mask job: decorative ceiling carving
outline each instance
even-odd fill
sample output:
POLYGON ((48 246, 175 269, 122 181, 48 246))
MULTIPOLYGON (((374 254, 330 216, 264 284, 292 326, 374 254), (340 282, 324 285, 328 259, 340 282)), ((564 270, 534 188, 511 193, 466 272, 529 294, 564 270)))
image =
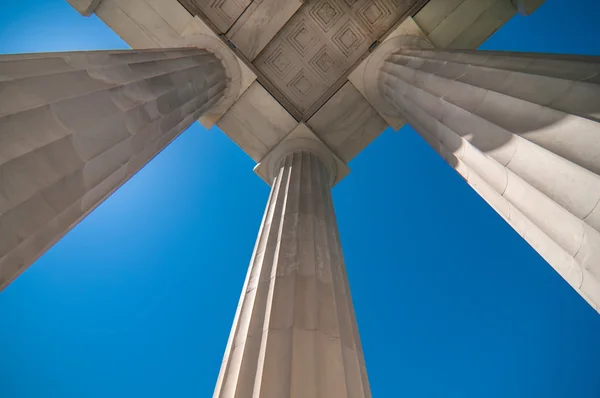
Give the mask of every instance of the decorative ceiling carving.
POLYGON ((307 111, 347 72, 368 50, 372 43, 381 38, 396 22, 407 14, 419 0, 308 0, 288 22, 255 60, 254 64, 287 99, 305 116, 307 111))
MULTIPOLYGON (((258 80, 298 119, 308 120, 317 109, 342 86, 351 68, 366 54, 373 43, 381 38, 396 24, 415 11, 419 4, 424 4, 426 0, 306 0, 287 22, 278 21, 283 26, 258 55, 246 60, 253 63, 260 75, 258 80)), ((255 21, 249 16, 263 6, 263 13, 271 14, 282 7, 285 0, 179 0, 191 13, 211 22, 217 32, 227 37, 244 25, 244 32, 261 31, 265 22, 264 14, 255 21), (253 23, 257 26, 246 26, 253 23)), ((247 49, 247 44, 243 39, 241 54, 252 53, 252 49, 247 49)), ((236 46, 235 34, 230 39, 236 46)), ((273 19, 283 16, 272 14, 273 19)))

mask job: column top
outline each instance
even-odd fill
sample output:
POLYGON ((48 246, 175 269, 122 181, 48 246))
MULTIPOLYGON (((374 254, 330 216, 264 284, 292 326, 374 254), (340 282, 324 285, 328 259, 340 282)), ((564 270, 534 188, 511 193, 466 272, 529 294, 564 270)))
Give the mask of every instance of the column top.
POLYGON ((395 116, 397 112, 385 97, 381 89, 379 76, 381 67, 388 56, 401 49, 430 49, 435 47, 424 37, 408 35, 406 36, 398 36, 391 38, 378 47, 369 58, 363 73, 363 84, 366 96, 369 101, 378 111, 384 115, 395 116))
POLYGON ((330 180, 330 187, 332 187, 349 173, 349 169, 347 165, 325 144, 303 123, 299 123, 297 127, 293 130, 257 164, 254 170, 267 184, 271 185, 276 174, 281 160, 287 155, 294 152, 301 151, 311 152, 319 157, 327 169, 330 180))
MULTIPOLYGON (((209 32, 195 31, 193 28, 190 32, 183 35, 183 42, 188 47, 193 47, 206 50, 211 52, 220 60, 224 67, 227 75, 227 87, 218 103, 214 104, 199 120, 206 129, 210 129, 227 111, 247 88, 250 83, 243 81, 247 78, 236 55, 228 48, 226 44, 209 32)), ((195 16, 193 23, 202 27, 202 22, 195 16)), ((253 74, 251 78, 256 78, 253 74)), ((198 26, 193 27, 198 29, 198 26)))

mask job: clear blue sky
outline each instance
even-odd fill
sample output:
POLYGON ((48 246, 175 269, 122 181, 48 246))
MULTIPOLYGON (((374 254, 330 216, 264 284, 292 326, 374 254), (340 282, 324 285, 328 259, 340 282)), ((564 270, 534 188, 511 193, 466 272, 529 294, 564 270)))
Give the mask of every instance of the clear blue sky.
MULTIPOLYGON (((211 397, 237 302, 269 189, 252 171, 254 163, 217 128, 207 131, 196 123, 0 294, 0 398, 211 397)), ((340 230, 373 393, 375 398, 416 397, 485 398, 491 397, 600 398, 600 317, 409 128, 405 127, 400 132, 386 131, 350 164, 353 172, 333 190, 340 230)), ((92 49, 126 48, 125 44, 96 17, 83 19, 62 0, 15 1, 0 0, 0 53, 92 49)), ((487 49, 600 54, 600 3, 595 0, 549 0, 531 17, 515 17, 482 46, 487 49)))

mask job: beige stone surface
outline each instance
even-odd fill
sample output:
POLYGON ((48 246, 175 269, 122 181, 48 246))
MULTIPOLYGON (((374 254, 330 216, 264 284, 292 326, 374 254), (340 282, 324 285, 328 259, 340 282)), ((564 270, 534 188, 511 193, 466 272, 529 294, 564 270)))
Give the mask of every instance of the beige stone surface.
POLYGON ((304 123, 300 123, 287 135, 266 155, 259 162, 254 169, 255 173, 261 177, 270 186, 273 180, 272 171, 277 164, 275 162, 284 154, 292 149, 297 149, 303 145, 306 149, 310 148, 314 152, 320 154, 322 159, 326 159, 330 161, 327 165, 329 169, 329 174, 331 177, 331 186, 335 185, 349 174, 350 170, 345 162, 324 142, 304 123))
POLYGON ((246 9, 254 1, 250 0, 178 0, 192 15, 196 16, 200 14, 211 22, 217 30, 217 33, 222 34, 227 32, 232 26, 242 15, 246 9))
POLYGON ((0 93, 0 289, 5 287, 69 230, 207 110, 218 102, 227 85, 225 70, 222 64, 212 53, 194 48, 165 50, 76 52, 72 53, 48 53, 38 57, 0 56, 0 79, 4 88, 0 93))
MULTIPOLYGON (((207 36, 217 37, 204 22, 202 22, 199 18, 195 17, 189 23, 181 34, 184 39, 190 36, 206 35, 207 36)), ((236 57, 237 63, 240 70, 240 89, 237 97, 241 96, 245 91, 257 78, 255 74, 246 64, 236 57)), ((223 53, 227 52, 229 58, 235 55, 235 53, 231 51, 225 46, 219 46, 219 52, 223 53)))
POLYGON ((306 124, 345 162, 349 162, 380 134, 388 125, 385 121, 358 90, 348 81, 306 124))
POLYGON ((183 42, 186 46, 190 46, 208 49, 214 53, 224 64, 227 72, 229 83, 228 91, 224 93, 221 102, 214 107, 200 118, 200 123, 207 129, 211 128, 227 111, 256 79, 256 75, 212 32, 208 26, 197 17, 194 17, 185 28, 181 35, 183 42))
MULTIPOLYGON (((372 54, 360 63, 350 74, 348 78, 352 83, 371 103, 378 112, 394 130, 398 130, 405 124, 405 120, 397 114, 391 114, 379 104, 374 103, 368 96, 365 87, 365 73, 374 75, 375 71, 366 72, 367 66, 372 58, 377 56, 382 51, 389 51, 386 49, 380 50, 385 42, 404 36, 416 36, 424 38, 435 47, 444 48, 475 49, 513 16, 517 11, 516 6, 509 0, 431 0, 412 18, 408 18, 395 29, 372 54)), ((542 0, 525 0, 529 9, 534 9, 544 2, 542 0)))
POLYGON ((195 18, 176 0, 104 0, 96 11, 96 15, 111 28, 133 48, 162 48, 195 46, 210 49, 225 63, 229 79, 231 80, 230 89, 223 97, 222 102, 199 120, 207 128, 212 127, 235 101, 250 85, 256 78, 255 74, 234 54, 202 20, 195 18))
POLYGON ((426 34, 429 40, 438 48, 475 49, 505 23, 516 14, 517 9, 511 0, 431 0, 414 18, 416 23, 426 34))
POLYGON ((373 42, 379 39, 399 20, 406 18, 418 0, 408 0, 401 2, 390 0, 323 1, 319 0, 308 0, 296 13, 255 60, 254 64, 294 107, 305 117, 309 116, 313 105, 321 100, 323 96, 327 97, 328 91, 366 53, 373 42))
POLYGON ((194 18, 175 0, 103 0, 95 12, 96 15, 133 48, 143 49, 148 48, 166 48, 183 46, 180 35, 186 25, 194 18))
POLYGON ((265 0, 258 2, 252 2, 246 10, 235 23, 227 33, 227 35, 245 57, 251 61, 260 53, 301 6, 303 2, 299 0, 265 0))
POLYGON ((299 124, 292 117, 258 82, 254 82, 218 122, 217 126, 237 144, 247 154, 254 160, 258 162, 290 132, 299 124))
POLYGON ((381 52, 386 53, 386 48, 385 43, 398 37, 407 36, 414 36, 426 39, 426 35, 413 20, 414 19, 409 17, 404 20, 375 50, 375 51, 366 58, 349 74, 348 79, 354 86, 369 102, 384 120, 396 131, 400 129, 405 124, 405 120, 395 112, 391 113, 382 108, 380 104, 375 103, 370 100, 366 92, 365 85, 365 73, 373 74, 377 73, 377 69, 367 71, 367 65, 371 62, 372 58, 377 57, 381 52))
POLYGON ((370 398, 371 394, 355 314, 353 308, 329 186, 330 178, 323 158, 308 149, 289 152, 275 160, 279 163, 273 180, 271 193, 252 257, 213 398, 239 398, 253 396, 264 398, 320 397, 335 398, 370 398))

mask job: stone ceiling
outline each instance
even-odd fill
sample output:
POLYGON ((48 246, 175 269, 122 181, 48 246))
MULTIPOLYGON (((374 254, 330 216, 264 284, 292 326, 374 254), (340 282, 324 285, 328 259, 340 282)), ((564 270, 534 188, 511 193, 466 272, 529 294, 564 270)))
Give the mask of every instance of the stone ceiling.
POLYGON ((102 6, 94 13, 134 48, 177 47, 210 43, 230 67, 233 91, 221 104, 199 120, 206 128, 217 127, 231 139, 249 156, 259 164, 276 148, 302 126, 331 150, 340 161, 346 164, 361 152, 388 127, 397 130, 405 123, 401 118, 390 116, 384 109, 368 100, 364 82, 366 62, 374 45, 396 36, 421 36, 440 48, 476 48, 517 12, 512 0, 228 0, 103 0, 102 6))
POLYGON ((192 14, 197 15, 212 25, 214 31, 228 38, 230 44, 257 72, 259 82, 298 120, 307 120, 321 108, 345 83, 348 75, 356 64, 367 55, 370 49, 389 31, 423 4, 424 0, 310 0, 303 2, 299 0, 179 0, 192 14))

